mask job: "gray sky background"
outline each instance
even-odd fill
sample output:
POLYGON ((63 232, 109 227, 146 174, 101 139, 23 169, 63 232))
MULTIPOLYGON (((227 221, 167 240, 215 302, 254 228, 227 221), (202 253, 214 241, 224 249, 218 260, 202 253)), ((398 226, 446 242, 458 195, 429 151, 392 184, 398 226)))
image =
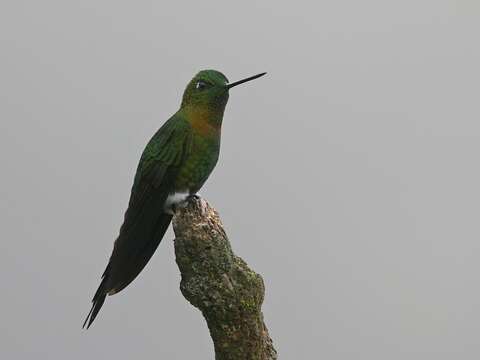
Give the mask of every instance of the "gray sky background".
POLYGON ((174 260, 171 230, 141 276, 121 294, 109 298, 91 331, 80 330, 122 220, 138 159, 151 134, 178 108, 185 85, 199 69, 214 68, 223 71, 231 81, 267 70, 268 76, 232 90, 224 121, 220 162, 201 193, 220 212, 234 248, 266 280, 265 318, 281 359, 478 359, 480 355, 480 288, 479 161, 480 7, 475 0, 338 1, 186 2, 89 0, 75 1, 39 1, 3 0, 0 5, 0 220, 0 358, 5 359, 213 359, 213 347, 202 315, 185 301, 179 290, 179 273, 174 260))

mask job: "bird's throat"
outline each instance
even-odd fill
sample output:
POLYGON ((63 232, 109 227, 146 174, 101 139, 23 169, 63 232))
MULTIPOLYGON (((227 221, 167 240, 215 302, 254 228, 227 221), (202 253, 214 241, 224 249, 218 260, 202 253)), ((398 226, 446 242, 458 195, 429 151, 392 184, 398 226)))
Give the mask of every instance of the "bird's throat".
POLYGON ((208 136, 213 136, 217 135, 220 131, 223 117, 223 110, 214 109, 206 107, 202 107, 194 106, 196 107, 187 108, 186 111, 187 118, 190 123, 192 127, 199 135, 208 136))

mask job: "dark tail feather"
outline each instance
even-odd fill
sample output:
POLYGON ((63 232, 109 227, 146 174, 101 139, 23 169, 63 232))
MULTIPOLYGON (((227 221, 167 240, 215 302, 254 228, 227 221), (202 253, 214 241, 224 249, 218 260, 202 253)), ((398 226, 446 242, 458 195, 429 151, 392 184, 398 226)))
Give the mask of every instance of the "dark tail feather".
POLYGON ((121 291, 127 286, 136 278, 146 265, 156 250, 164 235, 172 219, 172 215, 166 214, 162 214, 153 228, 145 226, 141 228, 134 234, 129 237, 119 237, 116 244, 117 249, 115 249, 110 261, 111 271, 109 269, 108 293, 112 295, 121 291))
POLYGON ((106 287, 107 280, 109 267, 107 267, 102 277, 102 280, 92 300, 92 307, 85 320, 82 327, 87 329, 90 327, 104 303, 107 294, 106 287))
POLYGON ((155 251, 163 237, 172 219, 172 215, 166 214, 162 214, 153 226, 139 226, 139 230, 133 234, 120 235, 115 244, 109 263, 102 276, 102 280, 92 300, 92 307, 83 325, 83 328, 89 328, 93 322, 104 303, 107 294, 112 295, 120 291, 132 282, 143 269, 155 251))

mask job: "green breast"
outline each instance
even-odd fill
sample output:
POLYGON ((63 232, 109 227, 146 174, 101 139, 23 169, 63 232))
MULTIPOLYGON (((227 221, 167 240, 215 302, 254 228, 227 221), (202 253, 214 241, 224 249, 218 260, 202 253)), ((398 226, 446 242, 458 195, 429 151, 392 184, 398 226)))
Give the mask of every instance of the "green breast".
POLYGON ((211 137, 207 138, 198 135, 194 135, 192 146, 190 153, 181 167, 175 183, 175 191, 184 191, 188 190, 192 193, 196 193, 201 187, 207 179, 214 168, 218 160, 220 145, 220 137, 211 137))

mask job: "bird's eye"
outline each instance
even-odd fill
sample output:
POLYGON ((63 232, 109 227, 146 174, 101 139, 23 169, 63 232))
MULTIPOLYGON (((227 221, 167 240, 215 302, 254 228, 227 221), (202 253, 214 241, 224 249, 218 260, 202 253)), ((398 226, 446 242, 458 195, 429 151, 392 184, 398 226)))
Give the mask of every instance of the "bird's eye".
POLYGON ((196 84, 196 89, 201 90, 205 89, 207 86, 207 84, 203 81, 198 81, 196 84))

